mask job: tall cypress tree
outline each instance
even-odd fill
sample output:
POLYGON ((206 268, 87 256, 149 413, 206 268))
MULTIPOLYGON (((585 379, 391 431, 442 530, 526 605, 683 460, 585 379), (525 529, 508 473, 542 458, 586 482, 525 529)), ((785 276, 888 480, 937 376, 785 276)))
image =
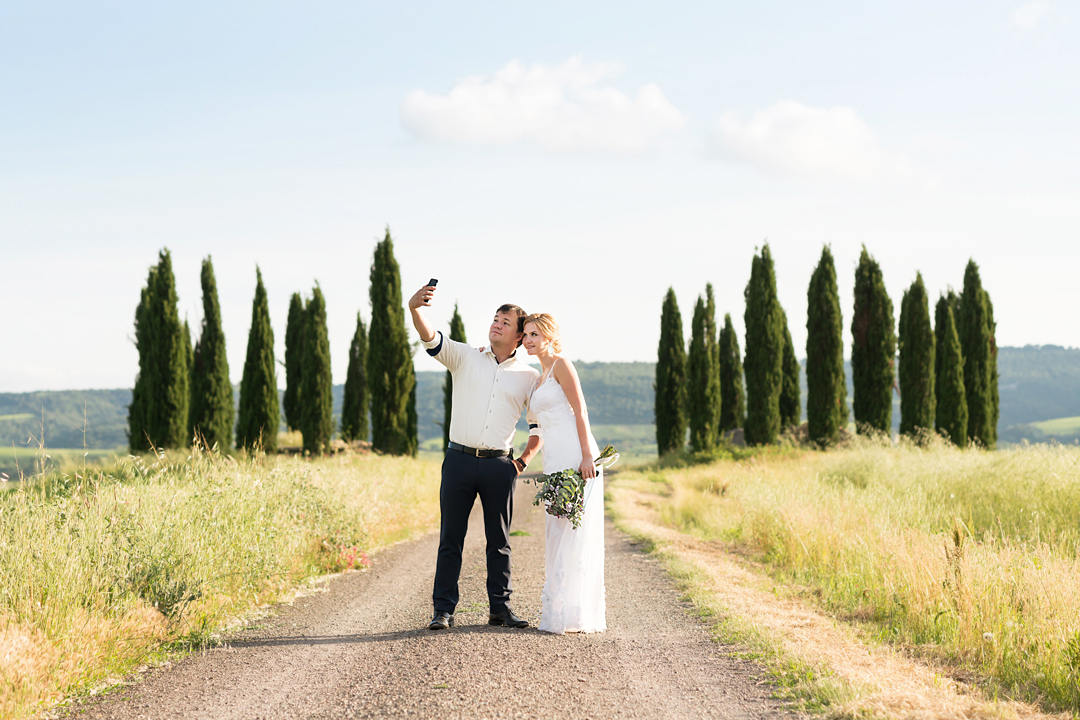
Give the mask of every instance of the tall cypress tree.
POLYGON ((394 256, 392 239, 388 227, 383 240, 377 243, 371 268, 369 290, 372 310, 368 348, 368 376, 371 413, 373 449, 390 454, 410 454, 416 446, 415 421, 410 419, 410 412, 415 413, 414 393, 415 377, 412 362, 412 354, 406 331, 399 268, 394 256))
POLYGON ((988 293, 984 290, 984 296, 986 304, 990 337, 990 356, 989 360, 990 370, 990 387, 991 413, 990 429, 992 433, 993 441, 996 445, 998 423, 1000 418, 1000 400, 998 384, 998 347, 996 341, 996 324, 994 317, 993 306, 988 293))
POLYGON ((740 350, 736 333, 729 313, 724 315, 724 326, 720 331, 718 339, 718 358, 720 381, 721 401, 720 432, 725 433, 744 426, 745 418, 745 394, 743 382, 743 369, 740 350))
MULTIPOLYGON (((195 362, 194 351, 190 326, 187 318, 185 317, 182 333, 183 350, 185 359, 185 372, 188 378, 189 392, 193 384, 193 379, 192 375, 195 362)), ((189 396, 186 437, 186 442, 190 442, 194 436, 193 432, 192 415, 193 399, 189 396)))
POLYGON ((718 378, 708 337, 710 329, 705 301, 699 296, 695 306, 692 322, 692 331, 688 357, 688 382, 687 405, 690 434, 690 446, 695 451, 705 451, 715 447, 719 434, 717 424, 716 408, 720 405, 718 378))
POLYGON ((280 415, 276 378, 276 367, 274 355, 274 341, 266 293, 259 268, 256 267, 257 281, 252 310, 252 316, 240 389, 239 404, 236 428, 237 448, 251 450, 261 447, 268 454, 276 452, 280 415))
POLYGON ((360 314, 357 312, 357 323, 353 339, 350 346, 348 366, 341 417, 341 436, 347 442, 367 439, 369 434, 368 413, 368 391, 366 373, 367 339, 367 329, 360 314))
POLYGON ((781 310, 783 333, 782 382, 779 406, 781 428, 797 427, 801 422, 800 373, 800 366, 794 350, 793 342, 790 333, 785 312, 781 310))
POLYGON ((134 325, 135 331, 135 342, 139 357, 139 369, 136 375, 128 417, 129 446, 132 452, 140 452, 149 448, 150 438, 146 437, 149 432, 149 420, 152 410, 151 406, 156 396, 154 384, 157 382, 153 372, 154 365, 152 354, 155 349, 151 338, 154 332, 151 310, 153 303, 153 294, 156 284, 155 275, 158 267, 152 266, 149 271, 147 283, 140 291, 140 301, 136 308, 134 325))
MULTIPOLYGON (((443 387, 444 399, 443 444, 444 453, 448 445, 452 406, 452 376, 450 372, 446 371, 443 387)), ((466 335, 463 320, 460 315, 457 303, 455 303, 453 314, 450 323, 450 339, 461 342, 466 342, 466 335)))
POLYGON ((968 413, 964 377, 964 360, 954 317, 955 294, 940 296, 935 309, 935 394, 936 398, 935 427, 938 432, 946 436, 956 445, 963 446, 967 444, 968 413))
POLYGON ((285 376, 286 386, 282 401, 286 425, 293 430, 301 428, 301 400, 300 396, 301 374, 301 367, 303 355, 303 341, 306 336, 304 325, 305 315, 303 302, 299 293, 293 293, 290 299, 285 336, 285 376))
POLYGON ((673 288, 669 288, 663 302, 655 381, 655 416, 658 452, 661 456, 668 453, 682 450, 685 445, 688 421, 687 414, 687 364, 681 315, 673 288))
POLYGON ((201 279, 203 298, 203 317, 200 335, 193 352, 191 379, 191 402, 188 437, 200 437, 207 447, 229 448, 233 436, 234 406, 216 283, 211 260, 209 256, 202 262, 201 279))
POLYGON ((964 359, 965 392, 968 409, 968 439, 987 448, 993 448, 996 441, 996 429, 994 425, 994 415, 993 390, 991 386, 993 340, 990 325, 990 314, 986 295, 981 285, 978 268, 973 260, 969 260, 964 277, 964 287, 959 302, 958 330, 964 359))
POLYGON ((842 316, 838 293, 834 260, 829 247, 825 246, 808 288, 807 337, 806 353, 808 434, 811 441, 821 446, 828 446, 837 440, 848 419, 843 353, 843 333, 842 316))
POLYGON ((852 367, 854 390, 854 414, 858 432, 891 432, 892 398, 896 341, 892 304, 887 294, 880 267, 863 246, 855 277, 855 299, 852 323, 852 367))
POLYGON ((714 444, 722 439, 723 434, 720 425, 723 408, 722 401, 719 340, 714 291, 711 283, 707 283, 706 290, 705 329, 711 367, 710 371, 714 377, 715 391, 714 399, 710 401, 712 408, 712 425, 715 435, 714 444))
POLYGON ((914 282, 903 295, 899 325, 899 374, 901 409, 900 432, 914 438, 920 429, 927 430, 933 429, 936 405, 935 384, 935 337, 930 319, 926 289, 920 272, 914 282))
POLYGON ((303 343, 304 352, 301 363, 301 379, 300 394, 303 399, 301 411, 301 429, 304 451, 311 454, 321 454, 328 449, 333 428, 332 409, 332 383, 325 299, 320 288, 316 283, 311 300, 306 303, 304 328, 306 333, 303 343))
POLYGON ((747 398, 747 414, 744 431, 747 444, 757 445, 775 442, 780 431, 780 414, 779 401, 783 383, 783 321, 776 291, 775 274, 771 253, 767 244, 753 257, 751 276, 745 291, 745 330, 746 334, 745 369, 747 398))
MULTIPOLYGON (((417 402, 417 383, 414 376, 412 387, 409 396, 407 405, 406 440, 405 454, 415 457, 418 451, 418 415, 416 406, 417 402)), ((411 345, 414 351, 417 346, 411 345)))
POLYGON ((129 409, 129 441, 133 451, 145 450, 152 446, 159 448, 176 448, 184 446, 187 438, 189 398, 190 335, 185 345, 184 327, 180 322, 177 307, 177 297, 169 250, 162 249, 157 266, 151 269, 136 312, 136 344, 140 358, 132 404, 129 409))
MULTIPOLYGON (((192 381, 191 376, 194 366, 194 350, 191 339, 192 337, 189 323, 186 316, 182 332, 182 339, 184 348, 185 364, 190 386, 192 381)), ((188 437, 191 438, 191 425, 190 421, 191 413, 191 406, 189 400, 189 428, 188 437)))

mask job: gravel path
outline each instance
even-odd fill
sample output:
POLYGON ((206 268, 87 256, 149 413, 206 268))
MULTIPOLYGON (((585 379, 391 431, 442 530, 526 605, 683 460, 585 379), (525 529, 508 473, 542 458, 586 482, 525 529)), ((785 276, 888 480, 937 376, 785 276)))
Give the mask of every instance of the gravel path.
MULTIPOLYGON (((608 631, 602 634, 553 636, 538 631, 488 627, 484 578, 483 527, 477 501, 466 544, 456 628, 439 632, 426 631, 437 543, 435 534, 396 546, 374 556, 372 570, 335 577, 320 592, 297 600, 250 628, 229 637, 227 644, 148 672, 132 685, 74 708, 71 717, 90 718, 398 718, 779 718, 787 715, 754 663, 729 657, 687 610, 662 568, 609 523, 606 527, 608 631)), ((543 577, 543 512, 531 505, 532 486, 519 484, 514 528, 530 534, 513 538, 514 611, 536 624, 543 577)))

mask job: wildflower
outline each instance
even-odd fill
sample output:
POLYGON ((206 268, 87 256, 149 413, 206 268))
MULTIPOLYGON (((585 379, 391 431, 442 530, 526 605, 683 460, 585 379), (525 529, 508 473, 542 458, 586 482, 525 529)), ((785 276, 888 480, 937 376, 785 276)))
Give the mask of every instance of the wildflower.
POLYGON ((985 642, 992 643, 994 640, 994 636, 992 632, 984 632, 982 637, 985 642))

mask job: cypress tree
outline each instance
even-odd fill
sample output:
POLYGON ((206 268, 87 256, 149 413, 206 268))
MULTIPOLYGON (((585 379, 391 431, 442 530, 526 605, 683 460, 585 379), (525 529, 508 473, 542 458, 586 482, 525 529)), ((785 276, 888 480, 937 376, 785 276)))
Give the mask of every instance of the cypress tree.
POLYGON ((139 367, 134 384, 128 419, 129 448, 134 453, 148 449, 150 440, 147 436, 149 431, 148 420, 152 411, 151 405, 155 396, 153 384, 154 380, 152 354, 154 347, 152 341, 152 317, 150 309, 153 303, 152 296, 155 285, 156 266, 151 266, 147 282, 140 292, 140 300, 135 313, 135 342, 139 357, 139 367))
POLYGON ((159 254, 159 262, 148 274, 147 286, 142 292, 136 314, 136 344, 140 358, 132 404, 129 410, 129 441, 133 452, 151 448, 176 448, 185 446, 188 428, 190 344, 190 335, 185 343, 184 327, 179 320, 175 283, 169 250, 163 249, 159 254))
POLYGON ((960 447, 966 445, 968 420, 964 376, 964 360, 954 317, 955 294, 942 295, 936 304, 935 315, 935 394, 936 398, 935 429, 960 447))
POLYGON ((718 358, 720 381, 721 401, 720 432, 725 433, 744 426, 745 418, 745 395, 743 383, 743 370, 740 350, 736 333, 730 315, 725 313, 724 326, 720 331, 718 339, 718 358))
POLYGON ((710 329, 705 302, 699 295, 694 310, 687 368, 688 381, 687 408, 690 432, 690 446, 695 451, 706 451, 715 447, 718 436, 716 409, 720 404, 718 378, 707 336, 710 329))
POLYGON ((662 456, 667 453, 681 451, 685 446, 687 426, 687 379, 686 356, 681 315, 673 288, 669 288, 662 306, 661 325, 654 387, 655 393, 654 403, 658 454, 662 456))
POLYGON ((744 431, 747 444, 754 445, 776 442, 780 428, 780 414, 779 401, 783 383, 783 322, 776 292, 775 273, 770 250, 767 243, 753 259, 750 279, 745 290, 745 310, 744 314, 746 338, 745 365, 747 400, 747 414, 744 431))
POLYGON ((712 425, 715 435, 714 444, 722 439, 723 434, 720 427, 722 411, 723 411, 722 402, 719 341, 714 292, 711 283, 706 284, 706 300, 705 321, 706 341, 708 348, 711 367, 711 373, 714 377, 715 391, 714 399, 710 401, 712 409, 712 425))
POLYGON ((217 290, 211 259, 207 257, 202 263, 201 278, 203 297, 203 317, 200 335, 193 352, 191 379, 191 403, 189 425, 189 437, 200 437, 208 448, 216 447, 223 449, 230 446, 233 434, 234 406, 217 290))
MULTIPOLYGON (((189 323, 186 316, 182 333, 182 338, 184 349, 185 361, 185 365, 188 375, 190 386, 191 380, 191 375, 194 365, 194 351, 191 339, 191 331, 189 323)), ((189 402, 189 430, 190 426, 191 407, 189 402)))
POLYGON ((958 329, 964 360, 965 393, 968 410, 968 439, 987 448, 993 448, 996 441, 996 429, 994 425, 994 414, 993 391, 991 386, 993 338, 991 332, 988 299, 981 285, 978 268, 973 260, 969 260, 964 277, 964 288, 959 301, 958 329))
POLYGON ((238 414, 236 426, 237 448, 251 450, 260 448, 268 454, 276 452, 280 415, 277 389, 273 331, 271 326, 267 295, 262 280, 261 271, 256 267, 257 281, 252 310, 252 316, 240 389, 238 414))
POLYGON ((415 377, 412 362, 412 354, 406 331, 399 268, 394 256, 392 239, 388 227, 383 240, 376 245, 370 276, 369 290, 372 309, 368 348, 368 377, 371 406, 372 440, 374 450, 392 454, 410 454, 416 446, 414 393, 415 377))
POLYGON ((903 295, 899 325, 899 375, 901 410, 900 432, 910 437, 916 437, 920 429, 927 430, 933 429, 936 403, 935 386, 935 337, 929 314, 927 293, 920 272, 914 282, 903 295))
POLYGON ((854 390, 854 414, 858 432, 890 432, 896 343, 892 304, 887 294, 880 267, 863 246, 855 277, 855 299, 852 326, 852 366, 854 390))
POLYGON ((355 333, 350 346, 348 366, 341 417, 341 436, 347 442, 358 440, 367 440, 369 432, 368 417, 368 404, 366 369, 367 343, 367 329, 360 314, 358 313, 355 333))
MULTIPOLYGON (((407 407, 406 440, 405 454, 415 457, 418 451, 418 416, 416 407, 417 393, 417 384, 414 377, 411 390, 409 395, 407 407)), ((410 347, 415 351, 415 345, 410 347)))
POLYGON ((996 342, 996 324, 994 317, 993 306, 988 293, 984 290, 984 296, 986 303, 989 329, 990 333, 990 357, 989 361, 990 369, 990 387, 991 413, 990 429, 992 434, 992 442, 996 445, 998 423, 1000 416, 1000 400, 998 384, 998 348, 996 342))
POLYGON ((783 375, 779 406, 781 428, 788 428, 797 427, 801 422, 800 373, 800 366, 796 356, 786 317, 786 313, 781 310, 783 330, 783 348, 782 369, 783 375))
POLYGON ((808 293, 806 362, 807 382, 807 414, 809 439, 820 446, 828 446, 837 440, 848 419, 843 353, 843 325, 838 293, 834 260, 829 247, 825 246, 818 264, 811 278, 808 293))
POLYGON ((300 395, 303 399, 301 411, 301 432, 303 436, 303 448, 306 453, 321 454, 328 449, 333 428, 332 405, 332 383, 325 300, 320 288, 316 283, 311 300, 306 303, 304 327, 306 335, 302 344, 303 348, 300 395))
POLYGON ((293 293, 290 299, 285 336, 285 376, 286 386, 282 401, 286 425, 289 429, 296 430, 301 427, 301 402, 300 398, 301 368, 303 353, 303 341, 306 334, 304 326, 305 315, 303 302, 299 293, 293 293))
MULTIPOLYGON (((443 387, 444 397, 443 447, 444 453, 448 445, 452 406, 452 376, 450 372, 446 371, 443 387)), ((458 306, 455 302, 453 314, 450 323, 450 339, 461 342, 466 342, 466 336, 464 324, 459 312, 458 306)))
MULTIPOLYGON (((188 379, 189 391, 192 386, 193 380, 192 376, 195 360, 190 326, 187 317, 185 317, 182 333, 182 340, 185 363, 185 372, 188 379)), ((192 418, 192 404, 193 400, 189 396, 188 409, 188 414, 186 422, 187 429, 185 442, 190 442, 194 436, 191 418, 192 418)))

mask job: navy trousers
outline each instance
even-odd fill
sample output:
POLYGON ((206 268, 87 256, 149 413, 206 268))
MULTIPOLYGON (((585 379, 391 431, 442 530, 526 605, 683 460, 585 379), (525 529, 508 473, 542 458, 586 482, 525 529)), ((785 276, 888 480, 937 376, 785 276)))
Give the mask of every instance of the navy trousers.
POLYGON ((486 538, 487 588, 490 610, 499 611, 506 607, 511 591, 509 530, 512 517, 514 492, 517 476, 516 466, 509 457, 478 458, 453 450, 447 450, 442 467, 440 495, 441 527, 433 594, 434 611, 454 613, 459 597, 458 583, 462 559, 462 550, 467 530, 469 514, 478 495, 482 505, 486 538))

